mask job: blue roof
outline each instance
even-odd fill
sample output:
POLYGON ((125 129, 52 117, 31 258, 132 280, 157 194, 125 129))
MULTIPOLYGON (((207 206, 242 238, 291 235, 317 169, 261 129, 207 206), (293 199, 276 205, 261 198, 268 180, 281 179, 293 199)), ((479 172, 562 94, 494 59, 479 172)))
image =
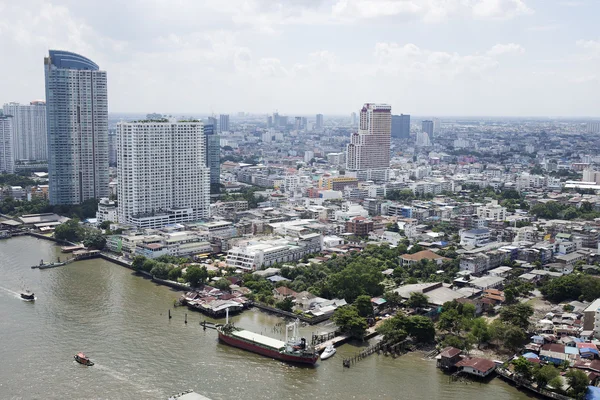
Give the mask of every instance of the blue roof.
POLYGON ((586 353, 593 353, 600 356, 600 352, 596 349, 590 348, 579 348, 579 351, 581 354, 586 353))
POLYGON ((58 68, 64 69, 83 70, 99 70, 99 66, 97 64, 85 57, 72 52, 57 50, 50 50, 49 53, 52 64, 58 68))
POLYGON ((600 388, 592 386, 588 386, 588 389, 585 396, 585 400, 600 400, 600 388))

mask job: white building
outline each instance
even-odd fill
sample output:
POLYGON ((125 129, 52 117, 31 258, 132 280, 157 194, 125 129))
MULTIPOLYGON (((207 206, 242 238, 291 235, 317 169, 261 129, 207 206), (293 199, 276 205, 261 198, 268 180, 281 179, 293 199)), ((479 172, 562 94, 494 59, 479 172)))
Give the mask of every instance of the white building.
POLYGON ((328 153, 327 156, 327 160, 329 164, 336 165, 341 165, 345 163, 345 154, 344 152, 341 152, 337 153, 328 153))
POLYGON ((24 105, 17 103, 8 103, 3 106, 3 110, 4 114, 13 116, 13 139, 15 160, 47 160, 47 140, 46 117, 46 103, 41 100, 31 101, 30 105, 24 105))
POLYGON ((227 265, 249 271, 259 269, 265 266, 270 266, 277 263, 289 262, 299 260, 305 255, 320 252, 322 249, 322 235, 314 233, 292 238, 284 238, 261 240, 262 241, 252 240, 231 248, 228 252, 226 261, 227 265))
POLYGON ((99 224, 105 221, 118 222, 117 203, 106 198, 102 198, 99 202, 98 207, 96 214, 97 221, 99 224))
POLYGON ((168 255, 178 257, 187 257, 199 254, 203 254, 212 252, 212 245, 207 241, 207 237, 204 233, 189 231, 178 231, 180 232, 159 233, 161 234, 147 236, 136 242, 135 247, 135 254, 150 258, 156 258, 164 255, 168 255))
POLYGON ((13 137, 12 122, 13 118, 9 116, 0 115, 0 173, 14 173, 14 160, 13 137))
POLYGON ((142 228, 155 228, 171 224, 201 220, 209 216, 210 172, 205 163, 206 151, 202 122, 122 122, 117 125, 118 171, 118 214, 120 223, 133 225, 142 228))
POLYGON ((490 242, 491 233, 489 229, 472 229, 470 230, 464 230, 460 232, 460 246, 482 246, 490 242))
POLYGON ((97 199, 109 196, 108 129, 107 71, 101 71, 97 64, 83 56, 66 51, 50 50, 49 56, 44 59, 46 97, 49 187, 49 195, 50 205, 79 204, 89 199, 97 199))
POLYGON ((381 181, 389 181, 391 126, 392 117, 391 112, 391 106, 383 104, 378 104, 366 103, 361 110, 360 114, 359 127, 358 132, 352 134, 350 143, 347 147, 347 169, 360 179, 365 180, 369 179, 381 181))
POLYGON ((600 133, 600 121, 591 121, 587 123, 587 132, 590 133, 600 133))
POLYGON ((309 163, 314 157, 314 152, 309 150, 308 150, 304 152, 304 161, 305 163, 309 163))
POLYGON ((416 145, 426 147, 431 146, 431 141, 428 133, 426 132, 418 132, 416 136, 416 145))
POLYGON ((493 200, 486 205, 477 208, 477 214, 479 218, 483 218, 498 221, 504 221, 506 218, 506 208, 499 205, 497 200, 493 200))

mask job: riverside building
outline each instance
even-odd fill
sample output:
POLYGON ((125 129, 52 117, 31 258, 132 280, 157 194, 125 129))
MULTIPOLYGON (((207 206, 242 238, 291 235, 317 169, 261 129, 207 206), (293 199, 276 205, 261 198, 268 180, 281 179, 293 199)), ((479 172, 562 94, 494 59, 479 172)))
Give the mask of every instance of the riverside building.
POLYGON ((210 171, 206 164, 206 144, 202 122, 174 122, 144 121, 127 123, 123 122, 117 125, 118 211, 119 222, 142 228, 157 228, 171 224, 195 221, 208 218, 209 214, 210 186, 210 171))

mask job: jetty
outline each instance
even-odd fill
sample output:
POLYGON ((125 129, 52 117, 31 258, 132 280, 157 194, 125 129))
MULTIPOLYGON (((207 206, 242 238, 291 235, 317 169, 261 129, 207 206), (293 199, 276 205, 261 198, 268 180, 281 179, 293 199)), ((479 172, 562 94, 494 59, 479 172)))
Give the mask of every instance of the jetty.
POLYGON ((76 261, 99 257, 101 252, 98 250, 79 250, 73 252, 73 257, 62 261, 58 258, 56 262, 45 263, 42 259, 38 265, 31 266, 32 269, 46 269, 58 267, 66 265, 76 261))
POLYGON ((78 250, 86 250, 85 246, 81 245, 75 245, 71 246, 62 246, 61 248, 61 252, 64 253, 71 253, 78 250))

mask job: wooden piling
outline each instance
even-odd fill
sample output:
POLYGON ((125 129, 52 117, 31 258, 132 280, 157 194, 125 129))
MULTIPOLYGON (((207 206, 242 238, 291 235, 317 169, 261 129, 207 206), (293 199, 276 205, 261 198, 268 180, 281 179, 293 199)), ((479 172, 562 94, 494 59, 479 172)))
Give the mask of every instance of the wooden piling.
POLYGON ((168 311, 168 318, 171 319, 172 318, 170 308, 168 311))
POLYGON ((188 321, 187 320, 187 313, 185 313, 185 320, 184 321, 186 325, 188 321))

